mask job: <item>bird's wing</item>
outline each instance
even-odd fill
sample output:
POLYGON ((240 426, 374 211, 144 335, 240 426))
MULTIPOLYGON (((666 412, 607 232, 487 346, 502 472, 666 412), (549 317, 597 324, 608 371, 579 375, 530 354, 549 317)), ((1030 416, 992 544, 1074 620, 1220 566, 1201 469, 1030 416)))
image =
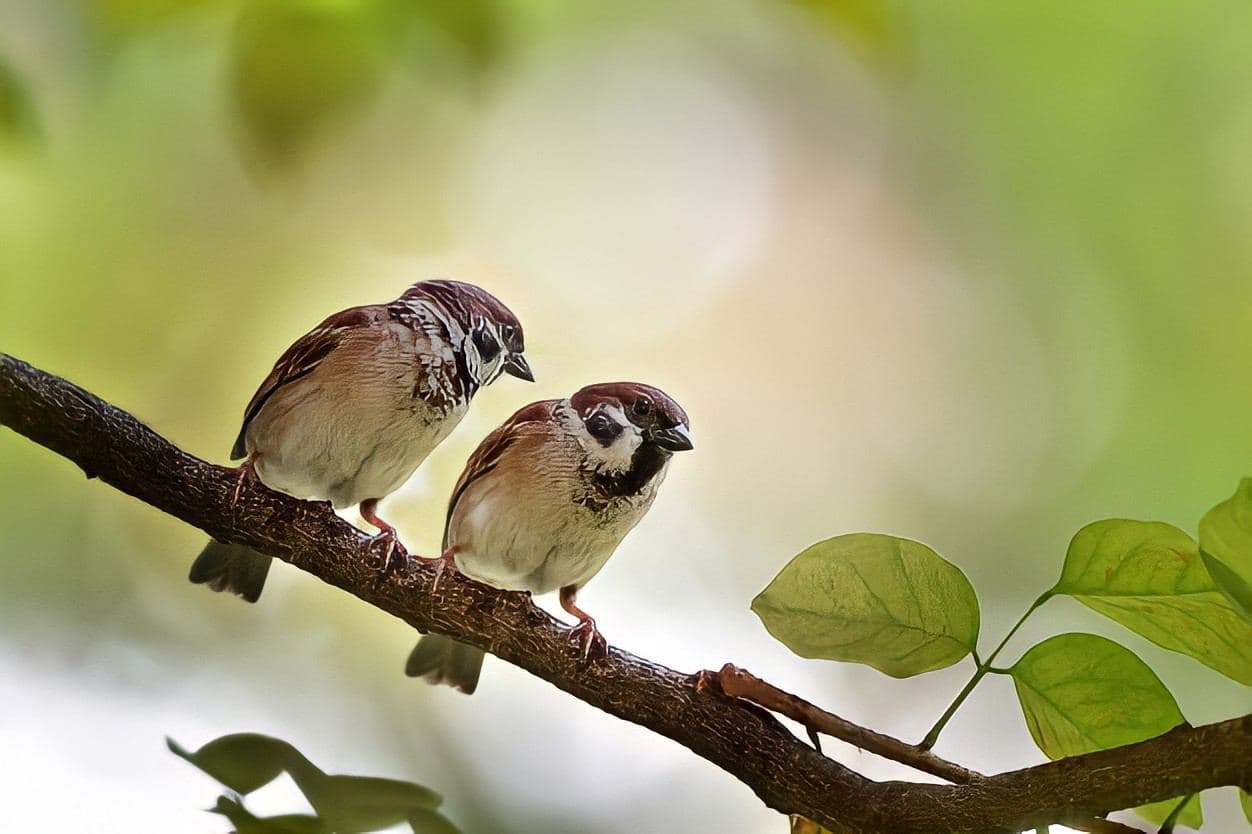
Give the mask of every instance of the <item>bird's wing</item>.
POLYGON ((448 507, 442 548, 446 551, 449 526, 458 502, 474 482, 494 470, 507 450, 526 434, 535 428, 535 424, 549 424, 553 419, 553 411, 559 400, 546 400, 532 403, 522 408, 485 438, 470 457, 454 488, 448 507))
POLYGON ((239 433, 231 453, 232 461, 246 456, 245 436, 249 425, 273 394, 283 386, 305 377, 314 371, 325 358, 341 344, 346 334, 354 329, 368 327, 377 322, 383 314, 384 308, 377 306, 365 306, 346 309, 331 316, 291 345, 279 358, 248 404, 239 433))

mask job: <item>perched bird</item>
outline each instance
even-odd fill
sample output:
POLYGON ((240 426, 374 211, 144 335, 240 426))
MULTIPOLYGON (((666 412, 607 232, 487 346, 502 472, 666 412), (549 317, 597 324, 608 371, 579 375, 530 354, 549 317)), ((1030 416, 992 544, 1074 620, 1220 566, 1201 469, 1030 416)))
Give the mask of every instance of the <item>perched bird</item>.
MULTIPOLYGON (((533 382, 525 357, 522 327, 512 312, 480 287, 449 280, 417 282, 391 303, 350 308, 333 315, 295 342, 276 363, 247 406, 231 459, 244 458, 235 495, 247 479, 254 477, 271 488, 299 498, 329 501, 336 509, 360 504, 360 514, 388 540, 387 560, 399 546, 393 528, 375 514, 378 501, 400 487, 463 417, 474 394, 504 373, 533 382)), ((218 591, 231 591, 253 603, 260 595, 272 559, 242 546, 211 541, 192 566, 189 579, 218 591)))
MULTIPOLYGON (((540 401, 524 407, 482 441, 457 482, 449 506, 443 542, 444 561, 474 579, 499 588, 543 593, 558 590, 562 607, 580 621, 573 631, 585 659, 595 644, 601 651, 607 647, 592 618, 575 605, 576 594, 603 566, 625 536, 650 508, 674 452, 692 449, 687 415, 676 402, 657 388, 635 382, 592 384, 564 400, 540 401)), ((433 633, 422 638, 408 659, 405 673, 472 693, 476 687, 484 656, 481 650, 433 633)))

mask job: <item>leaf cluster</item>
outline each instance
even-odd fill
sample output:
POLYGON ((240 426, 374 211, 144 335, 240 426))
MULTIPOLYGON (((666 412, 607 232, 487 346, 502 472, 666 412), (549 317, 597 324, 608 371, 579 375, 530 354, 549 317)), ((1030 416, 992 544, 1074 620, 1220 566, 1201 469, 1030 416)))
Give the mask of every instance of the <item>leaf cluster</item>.
POLYGON ((224 785, 231 792, 220 796, 211 811, 229 819, 238 834, 352 834, 375 831, 407 822, 415 834, 457 834, 457 828, 437 810, 443 799, 438 793, 415 783, 385 778, 326 774, 288 742, 261 734, 243 733, 219 737, 192 753, 167 738, 169 749, 224 785), (271 782, 286 772, 308 801, 315 813, 257 817, 245 808, 242 798, 271 782))
MULTIPOLYGON (((929 749, 955 711, 987 673, 1011 677, 1027 728, 1039 749, 1052 760, 1151 739, 1187 721, 1174 698, 1153 670, 1128 648, 1108 638, 1082 633, 1059 633, 1026 650, 1010 667, 993 666, 995 659, 1028 616, 1053 597, 1068 596, 1165 649, 1185 654, 1241 685, 1252 685, 1252 479, 1244 479, 1235 494, 1209 511, 1199 523, 1199 541, 1170 524, 1122 519, 1098 520, 1080 529, 1070 542, 1057 583, 1042 594, 984 661, 976 654, 981 612, 974 588, 958 567, 920 542, 874 533, 848 534, 818 542, 794 557, 751 604, 770 634, 803 657, 862 663, 899 679, 946 667, 972 655, 976 668, 971 680, 918 746, 929 749)), ((1158 825, 1167 819, 1196 829, 1204 822, 1198 795, 1150 804, 1134 810, 1158 825)), ((1252 798, 1240 792, 1245 813, 1252 822, 1252 798)))

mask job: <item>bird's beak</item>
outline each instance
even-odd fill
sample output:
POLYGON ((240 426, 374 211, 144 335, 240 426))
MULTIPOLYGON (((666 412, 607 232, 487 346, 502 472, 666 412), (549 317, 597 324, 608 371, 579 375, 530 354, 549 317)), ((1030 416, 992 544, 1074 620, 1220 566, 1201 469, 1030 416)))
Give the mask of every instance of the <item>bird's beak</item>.
POLYGON ((506 360, 504 364, 504 369, 508 374, 528 382, 534 382, 534 376, 529 366, 524 357, 521 353, 511 353, 506 360))
POLYGON ((671 428, 655 429, 649 434, 651 442, 663 449, 674 452, 694 449, 688 428, 684 425, 678 425, 671 428))

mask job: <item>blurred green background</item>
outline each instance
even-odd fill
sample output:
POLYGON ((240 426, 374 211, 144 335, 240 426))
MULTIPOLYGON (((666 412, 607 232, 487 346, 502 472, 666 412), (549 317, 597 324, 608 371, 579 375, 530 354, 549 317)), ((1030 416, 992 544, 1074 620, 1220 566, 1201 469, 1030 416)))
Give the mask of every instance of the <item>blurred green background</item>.
MULTIPOLYGON (((560 3, 543 0, 104 0, 70 3, 0 0, 0 348, 73 380, 136 414, 190 452, 223 462, 248 398, 283 348, 334 309, 393 298, 411 281, 442 274, 483 284, 524 320, 536 386, 506 380, 481 394, 467 419, 386 509, 414 550, 434 550, 450 485, 476 441, 520 404, 606 378, 638 378, 663 386, 691 413, 698 452, 675 463, 655 509, 581 598, 614 644, 686 671, 734 661, 853 720, 908 739, 918 739, 972 670, 968 664, 902 683, 868 669, 797 659, 766 635, 747 605, 790 556, 818 538, 864 529, 922 539, 965 570, 982 596, 986 646, 1057 576, 1069 536, 1094 517, 1153 518, 1188 529, 1252 467, 1252 3, 924 2, 721 0, 560 3)), ((419 780, 448 795, 447 813, 468 832, 784 831, 786 823, 730 778, 667 740, 603 715, 517 670, 490 660, 473 699, 404 678, 401 667, 414 636, 406 627, 282 565, 253 607, 185 583, 203 535, 82 476, 75 467, 7 431, 0 434, 0 776, 3 829, 222 832, 211 781, 165 752, 166 733, 191 747, 234 730, 278 734, 330 769, 419 780)), ((1117 637, 1156 668, 1194 724, 1248 711, 1249 691, 1120 630, 1070 601, 1054 601, 1027 625, 1004 661, 1050 632, 1085 629, 1117 637)), ((985 772, 1039 762, 1006 681, 991 679, 956 717, 937 750, 985 772)), ((877 778, 914 778, 911 772, 830 742, 833 755, 877 778)), ((1239 815, 1230 790, 1204 797, 1212 831, 1234 830, 1239 815)), ((260 795, 255 810, 290 811, 295 791, 280 786, 260 795)))

